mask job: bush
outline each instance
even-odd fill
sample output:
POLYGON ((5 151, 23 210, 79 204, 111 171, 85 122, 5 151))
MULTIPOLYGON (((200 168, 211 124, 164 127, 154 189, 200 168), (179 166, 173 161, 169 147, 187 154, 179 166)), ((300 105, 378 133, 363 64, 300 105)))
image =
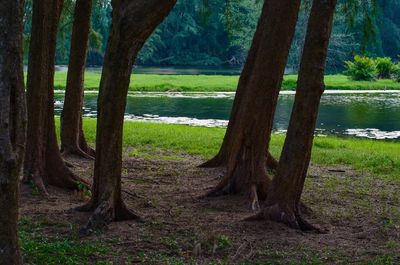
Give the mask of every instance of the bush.
POLYGON ((394 68, 392 76, 394 81, 399 82, 400 82, 400 63, 399 63, 395 65, 394 68))
POLYGON ((352 80, 359 81, 374 81, 376 78, 378 73, 377 70, 375 62, 373 59, 367 57, 356 55, 353 62, 349 61, 346 61, 345 64, 346 69, 345 74, 349 76, 352 80))
POLYGON ((375 62, 377 71, 378 73, 378 78, 383 79, 390 79, 395 69, 395 65, 390 57, 384 57, 382 58, 376 58, 375 62))

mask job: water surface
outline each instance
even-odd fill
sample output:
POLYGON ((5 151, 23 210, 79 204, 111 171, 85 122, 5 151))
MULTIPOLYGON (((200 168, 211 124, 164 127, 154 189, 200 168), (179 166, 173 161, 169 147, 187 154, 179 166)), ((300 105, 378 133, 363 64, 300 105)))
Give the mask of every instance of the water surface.
MULTIPOLYGON (((383 94, 326 94, 322 97, 317 126, 317 133, 322 134, 347 135, 379 139, 400 139, 400 93, 387 93, 383 94)), ((185 124, 197 126, 222 127, 227 125, 233 100, 233 94, 218 93, 214 94, 173 94, 169 95, 153 94, 140 94, 128 96, 125 119, 178 124, 185 124)), ((280 95, 274 125, 274 131, 284 132, 287 128, 294 99, 294 95, 280 95)), ((86 94, 84 116, 96 117, 97 94, 86 94)), ((63 95, 57 93, 56 98, 59 102, 56 107, 56 113, 61 111, 63 95)))

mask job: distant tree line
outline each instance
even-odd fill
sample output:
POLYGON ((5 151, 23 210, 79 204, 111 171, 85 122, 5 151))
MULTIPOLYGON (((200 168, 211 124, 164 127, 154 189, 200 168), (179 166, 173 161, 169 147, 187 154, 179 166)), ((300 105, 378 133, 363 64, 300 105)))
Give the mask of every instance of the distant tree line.
MULTIPOLYGON (((136 63, 140 65, 169 65, 218 66, 235 65, 240 66, 244 64, 262 7, 262 1, 252 0, 235 0, 231 1, 221 0, 195 0, 191 1, 179 1, 167 18, 155 31, 140 53, 136 63)), ((400 50, 400 17, 395 15, 400 12, 400 2, 393 0, 376 0, 372 1, 339 1, 338 8, 335 18, 331 42, 328 52, 327 65, 327 71, 332 72, 342 71, 344 66, 343 62, 350 59, 356 54, 362 54, 370 56, 390 57, 396 60, 400 50)), ((102 66, 111 20, 111 5, 109 0, 97 0, 93 3, 87 62, 88 66, 102 66)), ((64 5, 57 37, 56 64, 68 64, 70 49, 72 26, 75 0, 67 0, 64 5)), ((307 23, 311 7, 311 1, 303 1, 287 66, 295 71, 298 69, 301 52, 304 43, 307 23)), ((26 0, 25 5, 24 34, 27 45, 31 28, 32 0, 26 0)), ((27 57, 27 51, 24 58, 26 63, 27 57)))

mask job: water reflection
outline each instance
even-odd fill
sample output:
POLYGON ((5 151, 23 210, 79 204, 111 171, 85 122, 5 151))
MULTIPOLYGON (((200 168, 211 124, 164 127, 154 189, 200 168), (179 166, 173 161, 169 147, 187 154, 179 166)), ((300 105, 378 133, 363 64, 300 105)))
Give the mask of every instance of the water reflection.
MULTIPOLYGON (((400 93, 387 93, 385 94, 327 94, 322 97, 320 111, 317 124, 318 132, 325 134, 347 135, 380 139, 400 139, 400 93)), ((210 95, 180 94, 161 95, 157 94, 139 94, 128 97, 125 118, 131 120, 191 125, 213 127, 223 127, 227 125, 234 95, 227 93, 219 93, 210 95)), ((274 131, 286 131, 294 99, 294 95, 280 95, 274 126, 274 131)), ((85 116, 96 117, 97 95, 90 94, 85 96, 85 106, 84 110, 85 116)), ((56 113, 60 112, 62 105, 62 95, 58 94, 56 98, 59 103, 56 107, 56 113)))

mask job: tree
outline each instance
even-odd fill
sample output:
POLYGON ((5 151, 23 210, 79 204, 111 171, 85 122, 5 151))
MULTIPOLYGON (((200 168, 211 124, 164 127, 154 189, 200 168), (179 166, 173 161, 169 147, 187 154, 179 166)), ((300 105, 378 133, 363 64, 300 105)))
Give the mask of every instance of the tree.
POLYGON ((77 0, 75 4, 74 20, 71 41, 70 59, 68 69, 66 90, 63 110, 61 117, 61 151, 64 156, 69 155, 77 155, 88 158, 93 158, 94 154, 94 150, 87 144, 82 128, 82 114, 84 86, 84 80, 85 64, 89 37, 90 25, 90 17, 92 4, 92 0, 77 0))
POLYGON ((0 213, 0 264, 5 265, 17 265, 21 263, 19 245, 17 222, 18 218, 19 176, 24 153, 26 116, 25 109, 25 98, 23 68, 23 55, 22 51, 23 33, 23 27, 22 23, 23 13, 23 1, 17 0, 7 0, 0 3, 0 86, 0 213))
POLYGON ((47 195, 46 185, 53 185, 63 188, 78 189, 78 182, 85 182, 73 174, 66 166, 60 154, 57 143, 55 127, 54 112, 54 70, 56 38, 57 28, 62 7, 63 0, 33 0, 32 30, 30 42, 27 84, 27 107, 28 113, 27 140, 24 167, 24 182, 28 182, 32 181, 47 195))
POLYGON ((308 168, 310 162, 313 139, 321 96, 324 90, 324 72, 328 46, 331 33, 334 13, 336 5, 336 0, 314 0, 309 21, 306 39, 303 52, 295 101, 286 138, 276 176, 273 181, 265 204, 260 213, 253 218, 269 219, 275 221, 282 222, 293 228, 304 230, 310 230, 316 228, 301 217, 300 200, 308 168))
POLYGON ((258 198, 265 198, 270 181, 267 175, 265 158, 268 157, 268 146, 272 129, 274 114, 291 43, 294 33, 300 5, 300 1, 287 1, 269 0, 264 2, 264 6, 262 12, 247 61, 241 75, 227 131, 220 152, 215 159, 219 164, 222 156, 222 161, 226 162, 227 172, 222 180, 208 195, 216 195, 222 193, 250 193, 253 201, 253 208, 257 206, 258 198))
POLYGON ((96 141, 96 156, 91 201, 80 210, 90 210, 94 211, 86 226, 82 229, 82 233, 90 233, 94 229, 103 227, 113 220, 117 221, 140 218, 135 214, 128 210, 121 198, 122 139, 122 135, 126 100, 133 64, 139 52, 150 35, 168 14, 177 0, 144 0, 138 1, 112 0, 113 10, 112 14, 113 20, 108 45, 105 56, 98 102, 98 117, 96 141))

